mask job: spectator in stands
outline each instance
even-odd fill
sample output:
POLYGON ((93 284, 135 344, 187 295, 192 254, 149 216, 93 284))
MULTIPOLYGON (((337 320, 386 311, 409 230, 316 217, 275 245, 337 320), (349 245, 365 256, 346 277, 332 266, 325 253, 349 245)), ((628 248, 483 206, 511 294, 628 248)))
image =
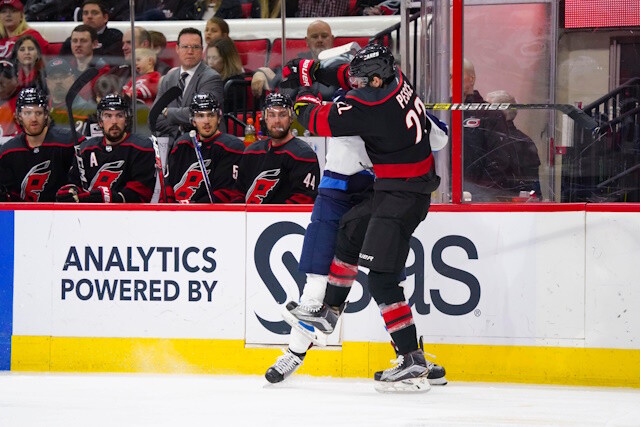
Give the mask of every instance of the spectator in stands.
MULTIPOLYGON (((224 85, 231 80, 244 80, 244 71, 240 57, 236 47, 232 39, 228 37, 222 37, 212 42, 207 48, 206 56, 208 65, 220 74, 224 85)), ((223 111, 225 112, 238 111, 244 107, 243 102, 245 98, 244 93, 247 89, 241 86, 240 90, 235 90, 225 93, 223 111)))
MULTIPOLYGON (((132 49, 133 49, 132 42, 132 33, 130 29, 124 32, 122 40, 122 49, 124 56, 124 63, 123 63, 117 67, 113 67, 110 71, 110 74, 115 75, 119 80, 122 87, 130 80, 132 75, 131 71, 132 49)), ((141 27, 134 27, 135 35, 135 48, 150 48, 151 43, 151 39, 148 31, 141 27)))
POLYGON ((263 115, 269 135, 268 139, 257 141, 246 148, 240 163, 236 189, 248 204, 289 204, 312 203, 316 197, 320 174, 318 162, 315 152, 306 142, 293 136, 290 130, 294 119, 293 104, 289 96, 278 93, 271 93, 266 97, 263 115))
MULTIPOLYGON (((499 115, 482 121, 482 126, 486 134, 485 154, 483 160, 484 179, 482 184, 493 190, 494 197, 500 200, 499 196, 508 200, 518 196, 523 191, 530 195, 532 191, 538 200, 542 199, 539 177, 539 168, 541 164, 537 148, 532 139, 515 127, 514 120, 518 112, 514 109, 501 111, 499 115)), ((490 103, 516 103, 516 99, 504 90, 487 93, 486 101, 490 103)))
POLYGON ((160 32, 151 30, 147 32, 149 32, 150 38, 151 48, 156 54, 156 71, 158 71, 164 76, 172 68, 170 64, 171 60, 170 55, 165 51, 167 43, 166 37, 160 32))
POLYGON ((215 40, 222 37, 229 37, 229 27, 225 20, 221 18, 214 16, 207 21, 205 28, 204 34, 205 44, 208 46, 215 40))
POLYGON ((92 100, 96 97, 93 88, 95 82, 100 76, 109 72, 110 68, 101 57, 94 57, 95 48, 98 44, 97 34, 94 28, 85 24, 82 24, 75 27, 72 32, 71 39, 71 44, 73 55, 71 65, 77 78, 83 72, 90 67, 98 69, 99 73, 93 81, 82 90, 80 96, 87 100, 92 100))
MULTIPOLYGON (((150 21, 165 20, 166 16, 163 12, 163 0, 135 0, 134 13, 135 21, 150 21)), ((115 21, 130 21, 130 15, 129 0, 111 0, 109 5, 110 7, 110 20, 115 21)))
POLYGON ((191 127, 189 107, 192 98, 195 93, 211 93, 219 104, 223 104, 223 86, 221 77, 216 71, 212 69, 202 60, 203 54, 203 41, 201 32, 194 28, 188 27, 180 31, 176 48, 180 66, 173 69, 162 79, 158 91, 157 98, 161 97, 170 87, 177 86, 182 89, 183 95, 178 99, 173 101, 163 111, 158 120, 156 127, 160 136, 176 137, 191 127))
POLYGON ((325 0, 321 1, 313 0, 298 0, 298 10, 296 14, 297 17, 327 17, 344 16, 348 15, 349 4, 349 0, 325 0))
MULTIPOLYGON (((84 0, 82 8, 82 16, 83 24, 92 28, 96 31, 97 39, 94 55, 98 58, 103 58, 108 64, 119 64, 123 55, 122 48, 122 39, 123 35, 121 31, 111 28, 107 28, 109 17, 108 10, 101 0, 84 0)), ((72 54, 71 36, 64 41, 59 54, 68 56, 72 54)))
POLYGON ((207 10, 207 4, 201 0, 163 0, 163 11, 167 19, 178 20, 201 20, 207 10))
POLYGON ((19 90, 17 74, 17 69, 10 61, 4 60, 0 60, 0 137, 13 136, 18 133, 18 129, 14 120, 14 113, 19 90))
POLYGON ((242 19, 243 17, 242 9, 240 0, 213 0, 214 8, 215 12, 214 16, 223 19, 242 19))
POLYGON ((80 155, 82 162, 73 162, 69 178, 70 184, 63 186, 56 195, 56 200, 62 202, 117 203, 131 203, 150 202, 156 181, 155 170, 155 155, 150 139, 131 132, 131 109, 127 98, 117 94, 109 94, 102 98, 97 109, 99 124, 103 131, 104 136, 94 137, 83 141, 80 146, 80 155))
POLYGON ((169 202, 194 203, 227 203, 232 201, 239 166, 245 146, 238 138, 221 132, 219 127, 222 117, 222 112, 218 103, 212 95, 207 93, 194 95, 190 107, 191 121, 197 132, 197 140, 202 144, 201 150, 210 184, 211 193, 210 198, 203 180, 203 176, 195 154, 193 142, 188 134, 183 134, 176 143, 169 156, 169 175, 166 180, 167 198, 169 202))
POLYGON ((18 94, 15 118, 23 132, 0 147, 0 201, 33 202, 55 202, 55 195, 59 188, 66 183, 69 170, 74 159, 74 147, 76 143, 69 132, 50 127, 49 108, 49 100, 44 91, 38 88, 25 88, 18 94))
POLYGON ((10 58, 14 45, 19 37, 25 35, 29 35, 33 36, 39 45, 44 55, 49 54, 49 43, 41 36, 39 32, 29 27, 24 17, 23 8, 23 4, 18 0, 0 0, 0 59, 6 58, 10 58))
POLYGON ((31 35, 25 35, 18 39, 14 47, 11 58, 11 62, 17 67, 18 73, 18 82, 20 89, 31 87, 36 87, 48 94, 47 86, 45 80, 44 63, 40 47, 35 38, 31 35))
MULTIPOLYGON (((308 25, 307 31, 307 35, 305 39, 309 50, 298 57, 317 60, 320 52, 333 47, 334 37, 329 24, 321 20, 317 20, 308 25)), ((254 96, 262 96, 263 90, 274 90, 278 85, 282 79, 282 72, 280 66, 276 70, 272 70, 267 67, 261 67, 253 74, 251 85, 254 96)), ((324 99, 331 99, 337 87, 329 87, 319 83, 314 83, 313 89, 319 91, 322 95, 324 99)), ((289 94, 292 98, 296 96, 294 92, 289 94)))
MULTIPOLYGON (((58 126, 65 127, 69 125, 68 114, 65 99, 69 89, 76 79, 71 66, 64 58, 55 58, 48 63, 46 67, 46 76, 47 86, 50 92, 50 100, 51 104, 50 115, 54 123, 58 126)), ((73 117, 76 124, 76 129, 79 135, 85 134, 86 125, 88 117, 96 111, 96 104, 77 95, 72 105, 73 117)))
MULTIPOLYGON (((154 51, 148 48, 137 48, 136 51, 136 97, 141 100, 150 108, 153 103, 157 94, 159 81, 161 77, 160 73, 154 70, 156 60, 156 56, 154 51)), ((130 78, 128 82, 123 88, 123 93, 131 98, 133 97, 132 79, 130 78)))
MULTIPOLYGON (((251 18, 279 18, 281 10, 281 0, 252 0, 251 18)), ((286 17, 295 17, 298 9, 298 0, 292 0, 294 1, 287 0, 286 3, 285 8, 286 17)))
POLYGON ((356 9, 355 13, 358 15, 395 15, 400 13, 400 8, 401 2, 398 0, 358 0, 356 4, 356 9))

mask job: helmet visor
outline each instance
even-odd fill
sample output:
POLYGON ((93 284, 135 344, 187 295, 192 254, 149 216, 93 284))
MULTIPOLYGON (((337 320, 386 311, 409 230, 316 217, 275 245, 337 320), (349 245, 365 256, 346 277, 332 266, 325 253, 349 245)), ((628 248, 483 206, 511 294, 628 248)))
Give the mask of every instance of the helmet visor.
POLYGON ((350 74, 349 77, 349 83, 351 87, 356 89, 366 87, 369 81, 369 78, 365 76, 354 76, 350 74))

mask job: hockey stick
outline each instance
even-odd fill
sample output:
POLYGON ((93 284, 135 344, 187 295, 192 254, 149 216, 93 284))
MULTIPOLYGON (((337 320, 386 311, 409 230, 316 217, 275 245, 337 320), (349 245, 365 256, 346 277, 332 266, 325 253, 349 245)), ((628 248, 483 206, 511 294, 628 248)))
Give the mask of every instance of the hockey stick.
POLYGON ((598 132, 598 125, 596 121, 582 110, 570 104, 523 104, 501 103, 426 103, 425 108, 429 110, 440 110, 481 111, 499 111, 515 109, 554 109, 559 111, 573 119, 578 125, 589 130, 593 133, 598 132))
POLYGON ((197 140, 196 135, 196 130, 192 130, 188 133, 193 143, 197 159, 200 166, 203 179, 208 196, 211 203, 214 203, 213 200, 210 183, 208 175, 202 154, 200 149, 201 143, 197 140))
POLYGON ((168 202, 167 197, 166 189, 164 181, 164 174, 157 137, 155 136, 157 120, 164 108, 170 104, 173 100, 178 98, 182 94, 182 90, 175 85, 167 90, 161 97, 156 100, 149 112, 148 121, 149 119, 149 126, 151 133, 151 139, 155 154, 155 165, 159 178, 160 185, 164 195, 165 203, 168 202))
POLYGON ((83 87, 93 80, 99 73, 98 69, 90 67, 81 74, 74 82, 69 89, 65 97, 65 102, 67 110, 70 128, 75 144, 74 148, 75 152, 76 162, 78 167, 82 189, 87 190, 87 186, 88 182, 86 176, 83 161, 80 155, 80 146, 77 133, 75 126, 75 121, 73 115, 73 102, 83 87))

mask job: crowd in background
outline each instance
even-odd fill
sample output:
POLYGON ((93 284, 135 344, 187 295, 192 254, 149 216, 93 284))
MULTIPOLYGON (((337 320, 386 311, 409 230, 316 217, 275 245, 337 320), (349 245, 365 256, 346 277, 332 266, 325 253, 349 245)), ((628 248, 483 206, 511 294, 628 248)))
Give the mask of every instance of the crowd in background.
MULTIPOLYGON (((29 0, 0 0, 0 137, 13 137, 21 131, 14 118, 16 99, 23 88, 37 88, 49 96, 51 123, 68 127, 69 119, 65 102, 66 93, 77 77, 89 68, 96 68, 97 74, 73 101, 73 119, 78 133, 89 137, 103 134, 95 111, 102 98, 114 92, 132 99, 135 86, 135 116, 137 133, 148 136, 148 113, 157 98, 173 86, 182 87, 184 95, 164 109, 158 120, 156 135, 168 137, 173 142, 192 127, 189 110, 191 98, 198 93, 211 93, 219 104, 221 112, 218 125, 223 132, 231 122, 222 119, 222 114, 244 112, 242 120, 247 121, 247 104, 263 102, 266 95, 275 91, 285 93, 295 101, 296 93, 278 87, 283 75, 281 68, 260 67, 254 70, 245 68, 226 19, 278 18, 281 10, 280 0, 210 0, 136 0, 136 21, 167 20, 206 20, 204 33, 192 28, 184 29, 178 39, 175 49, 168 47, 165 34, 145 28, 143 21, 131 31, 122 32, 109 26, 109 20, 130 20, 129 0, 104 2, 100 0, 69 1, 29 0), (27 21, 79 21, 57 52, 27 21), (251 86, 233 86, 233 82, 245 82, 251 86)), ((465 137, 471 142, 465 161, 465 179, 474 194, 487 196, 478 200, 493 201, 518 195, 521 190, 534 191, 535 197, 541 197, 537 170, 540 162, 536 152, 531 152, 526 179, 518 169, 518 152, 513 139, 525 140, 529 149, 536 149, 527 136, 514 130, 513 117, 483 117, 481 144, 476 144, 475 129, 465 129, 465 137), (498 141, 487 134, 489 130, 494 134, 507 135, 498 141)), ((286 16, 305 17, 390 14, 399 13, 399 2, 390 0, 328 0, 323 2, 299 0, 286 3, 286 16)), ((320 52, 333 46, 334 38, 330 25, 317 19, 308 26, 306 39, 307 51, 300 53, 300 57, 317 60, 320 52)), ((257 139, 266 139, 269 135, 261 129, 260 105, 252 105, 257 139)), ((335 88, 318 85, 312 89, 322 94, 325 99, 331 99, 335 88)), ((293 132, 304 132, 293 122, 293 132)), ((231 133, 242 137, 242 128, 231 133)), ((468 100, 473 101, 472 91, 468 100)))

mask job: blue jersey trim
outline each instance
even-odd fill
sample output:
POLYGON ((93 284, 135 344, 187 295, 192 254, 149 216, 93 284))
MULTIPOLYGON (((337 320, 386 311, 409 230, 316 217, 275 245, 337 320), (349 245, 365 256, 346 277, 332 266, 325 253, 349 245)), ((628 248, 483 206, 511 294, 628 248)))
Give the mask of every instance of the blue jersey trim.
POLYGON ((11 362, 11 344, 13 311, 14 248, 14 211, 0 211, 0 253, 0 370, 10 370, 11 362))

